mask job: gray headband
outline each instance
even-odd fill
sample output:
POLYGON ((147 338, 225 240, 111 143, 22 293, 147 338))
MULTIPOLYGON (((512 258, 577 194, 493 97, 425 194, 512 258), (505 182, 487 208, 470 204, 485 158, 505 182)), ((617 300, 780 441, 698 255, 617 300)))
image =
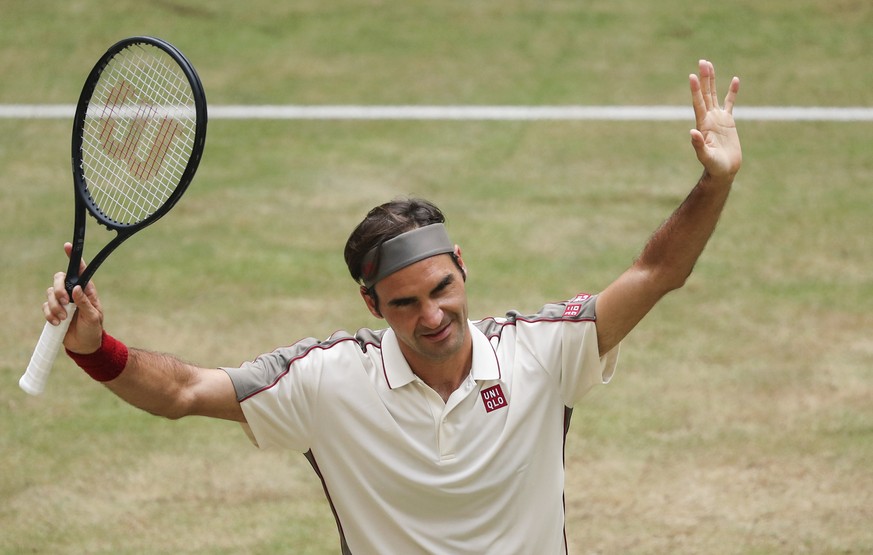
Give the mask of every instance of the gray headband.
POLYGON ((416 262, 439 254, 450 253, 454 251, 454 247, 443 224, 439 223, 410 230, 384 242, 380 245, 370 250, 364 257, 362 263, 362 276, 365 287, 369 288, 385 277, 416 262))

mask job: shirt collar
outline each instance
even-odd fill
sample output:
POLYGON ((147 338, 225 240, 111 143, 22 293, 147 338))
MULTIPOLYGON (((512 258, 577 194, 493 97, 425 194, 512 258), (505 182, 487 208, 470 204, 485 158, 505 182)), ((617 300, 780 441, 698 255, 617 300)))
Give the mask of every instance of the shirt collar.
MULTIPOLYGON (((384 374, 390 388, 395 389, 411 383, 417 379, 401 351, 397 337, 393 330, 389 328, 384 334, 381 342, 384 374)), ((501 372, 497 356, 491 344, 485 335, 475 326, 468 322, 468 329, 472 338, 473 360, 470 376, 476 381, 497 380, 501 379, 501 372)))

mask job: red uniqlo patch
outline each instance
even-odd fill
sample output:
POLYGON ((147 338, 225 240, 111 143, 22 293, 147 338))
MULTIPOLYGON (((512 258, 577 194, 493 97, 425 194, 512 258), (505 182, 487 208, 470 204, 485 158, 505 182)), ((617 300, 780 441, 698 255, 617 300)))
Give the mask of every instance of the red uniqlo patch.
POLYGON ((503 392, 499 384, 481 391, 481 395, 486 411, 486 412, 490 412, 507 406, 507 402, 503 392))
POLYGON ((573 298, 574 299, 569 300, 567 305, 563 314, 564 317, 575 317, 580 315, 582 311, 582 303, 592 296, 588 294, 582 293, 573 298))

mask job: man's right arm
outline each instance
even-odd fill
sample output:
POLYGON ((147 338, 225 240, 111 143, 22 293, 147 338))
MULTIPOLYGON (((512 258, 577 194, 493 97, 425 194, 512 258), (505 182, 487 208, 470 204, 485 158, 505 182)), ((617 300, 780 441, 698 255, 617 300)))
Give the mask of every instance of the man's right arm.
MULTIPOLYGON (((122 399, 130 404, 153 414, 175 419, 190 415, 198 415, 245 422, 245 418, 236 396, 230 377, 222 370, 204 368, 186 363, 173 356, 137 349, 128 349, 127 359, 123 369, 115 378, 101 382, 122 399)), ((73 301, 77 307, 72 322, 64 340, 64 345, 69 351, 81 355, 90 355, 103 348, 103 314, 95 283, 89 282, 84 290, 78 285, 73 291, 73 301)), ((54 278, 53 287, 48 290, 47 300, 43 307, 46 320, 55 325, 67 317, 65 306, 71 301, 64 287, 64 273, 57 273, 54 278)), ((67 242, 65 249, 68 255, 71 247, 67 242)))
POLYGON ((174 356, 137 349, 129 349, 128 363, 117 378, 104 383, 111 391, 130 404, 153 414, 173 419, 194 415, 204 416, 244 422, 245 418, 236 397, 235 391, 229 376, 223 370, 202 368, 183 362, 174 356))

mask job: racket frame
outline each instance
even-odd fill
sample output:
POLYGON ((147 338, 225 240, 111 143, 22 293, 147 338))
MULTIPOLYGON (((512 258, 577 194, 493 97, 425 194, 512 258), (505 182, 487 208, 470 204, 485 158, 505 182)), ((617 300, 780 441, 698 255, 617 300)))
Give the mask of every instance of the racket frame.
POLYGON ((186 190, 198 168, 204 149, 208 116, 205 94, 201 81, 194 67, 177 48, 165 40, 150 36, 134 36, 119 41, 108 49, 93 67, 86 80, 79 97, 73 123, 71 149, 71 160, 75 198, 75 216, 71 253, 64 286, 70 296, 76 284, 84 288, 100 265, 118 246, 135 233, 157 221, 171 209, 186 190), (197 114, 192 153, 178 184, 165 202, 153 213, 137 223, 120 223, 106 216, 95 203, 88 191, 88 184, 84 174, 82 150, 86 115, 95 89, 105 68, 114 57, 127 48, 138 44, 150 45, 161 49, 175 61, 184 74, 191 88, 197 114), (89 263, 85 271, 79 274, 84 247, 86 227, 86 211, 90 213, 100 225, 117 234, 89 263))

